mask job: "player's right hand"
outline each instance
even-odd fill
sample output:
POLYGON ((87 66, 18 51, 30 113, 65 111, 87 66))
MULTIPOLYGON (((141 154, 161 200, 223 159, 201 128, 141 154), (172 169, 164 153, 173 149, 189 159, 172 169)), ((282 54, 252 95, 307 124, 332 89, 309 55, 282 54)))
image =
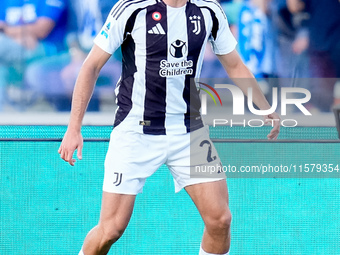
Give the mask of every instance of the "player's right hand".
POLYGON ((73 166, 76 161, 73 157, 75 150, 77 150, 77 157, 80 161, 82 158, 83 138, 80 132, 81 131, 75 131, 67 130, 60 146, 58 152, 63 160, 67 162, 72 166, 73 166))
MULTIPOLYGON (((280 130, 280 116, 275 112, 273 112, 273 113, 266 116, 265 115, 265 119, 269 120, 273 120, 273 127, 269 134, 267 136, 268 139, 271 140, 276 140, 278 138, 280 130)), ((271 123, 267 121, 266 123, 271 123)))

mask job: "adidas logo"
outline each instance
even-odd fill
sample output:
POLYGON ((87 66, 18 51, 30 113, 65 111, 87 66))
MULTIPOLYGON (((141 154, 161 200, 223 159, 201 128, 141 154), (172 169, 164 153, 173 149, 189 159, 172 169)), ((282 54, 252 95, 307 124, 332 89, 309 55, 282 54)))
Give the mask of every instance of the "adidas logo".
POLYGON ((165 32, 160 23, 158 23, 147 32, 150 34, 160 34, 164 35, 165 33, 165 32))

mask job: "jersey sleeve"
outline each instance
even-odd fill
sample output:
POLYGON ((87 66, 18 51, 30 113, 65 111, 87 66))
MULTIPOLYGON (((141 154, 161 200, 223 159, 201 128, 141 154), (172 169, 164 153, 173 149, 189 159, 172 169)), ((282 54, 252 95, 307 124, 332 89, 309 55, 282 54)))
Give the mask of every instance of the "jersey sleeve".
POLYGON ((37 13, 38 17, 46 17, 51 19, 54 21, 58 21, 66 7, 66 0, 44 0, 38 8, 38 12, 37 13))
POLYGON ((218 3, 219 8, 215 8, 215 15, 214 19, 215 19, 212 33, 210 37, 210 40, 212 47, 213 50, 216 55, 222 55, 227 54, 231 52, 236 48, 237 42, 230 30, 228 21, 226 16, 222 8, 218 3))
POLYGON ((95 44, 107 53, 112 54, 118 49, 123 42, 124 38, 124 33, 128 17, 124 11, 122 14, 119 11, 119 7, 120 0, 112 9, 107 19, 99 33, 94 40, 95 44))

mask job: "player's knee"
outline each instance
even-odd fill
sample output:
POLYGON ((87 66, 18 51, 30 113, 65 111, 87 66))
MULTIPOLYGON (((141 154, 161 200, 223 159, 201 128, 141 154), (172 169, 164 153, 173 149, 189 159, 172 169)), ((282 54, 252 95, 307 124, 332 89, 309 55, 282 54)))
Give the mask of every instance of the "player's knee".
POLYGON ((125 227, 118 225, 114 225, 114 224, 110 226, 104 225, 101 226, 102 234, 102 238, 104 242, 108 244, 112 244, 118 240, 123 234, 125 230, 125 227))
POLYGON ((230 210, 229 209, 217 214, 212 216, 206 220, 206 227, 209 232, 220 234, 224 233, 228 233, 231 225, 232 217, 230 210))

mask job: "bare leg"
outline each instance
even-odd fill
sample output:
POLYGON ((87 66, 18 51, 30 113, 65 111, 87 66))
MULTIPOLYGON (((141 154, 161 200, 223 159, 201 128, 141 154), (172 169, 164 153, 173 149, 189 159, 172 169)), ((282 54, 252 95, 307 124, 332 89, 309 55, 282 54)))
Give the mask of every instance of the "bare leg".
POLYGON ((98 225, 91 230, 86 237, 83 246, 83 253, 86 255, 104 255, 108 253, 112 244, 116 242, 120 238, 124 232, 128 224, 132 214, 136 195, 131 195, 115 194, 111 193, 103 192, 102 199, 102 205, 100 219, 98 225))
POLYGON ((205 252, 216 254, 225 254, 229 251, 230 245, 230 235, 231 213, 228 204, 228 191, 225 179, 220 181, 192 185, 186 187, 186 191, 190 196, 198 209, 205 224, 205 228, 202 241, 202 247, 205 252))

